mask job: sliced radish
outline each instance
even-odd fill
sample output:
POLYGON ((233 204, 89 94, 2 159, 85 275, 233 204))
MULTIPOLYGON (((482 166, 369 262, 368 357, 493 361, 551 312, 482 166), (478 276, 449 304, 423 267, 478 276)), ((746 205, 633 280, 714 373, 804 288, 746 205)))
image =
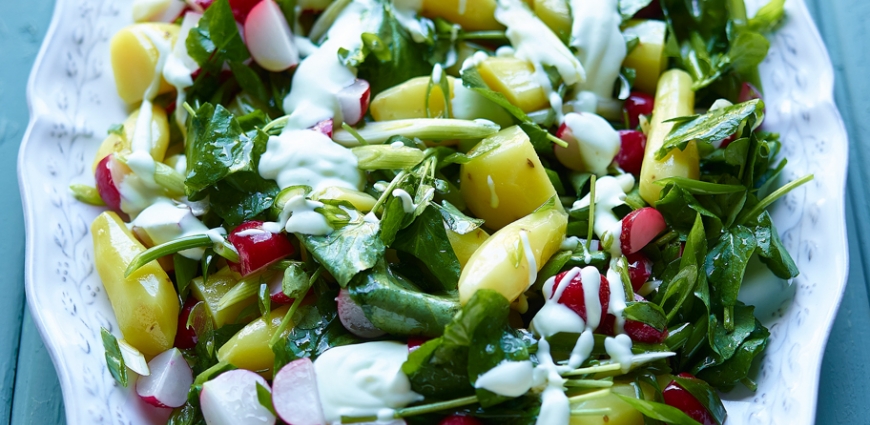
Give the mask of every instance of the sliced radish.
POLYGON ((252 57, 258 64, 268 71, 277 72, 286 70, 298 64, 299 60, 299 53, 293 40, 293 35, 279 5, 273 0, 262 0, 251 9, 245 21, 244 31, 246 43, 252 57))
POLYGON ((626 256, 628 264, 628 270, 632 287, 634 291, 638 291, 650 278, 652 271, 652 263, 642 252, 637 252, 626 256))
POLYGON ((666 329, 660 331, 645 323, 629 319, 625 321, 624 328, 625 332, 633 341, 650 344, 656 344, 664 342, 668 335, 668 330, 666 329))
POLYGON ((430 339, 428 338, 417 336, 412 336, 408 338, 408 349, 409 353, 416 350, 430 339))
POLYGON ((230 263, 230 268, 245 277, 295 253, 295 249, 284 234, 276 234, 264 229, 262 221, 248 221, 235 228, 226 239, 238 250, 240 263, 230 263))
POLYGON ((622 228, 620 236, 621 248, 624 254, 632 254, 640 250, 666 229, 666 224, 662 214, 652 207, 646 207, 630 212, 622 221, 622 228))
POLYGON ((178 348, 173 348, 154 357, 148 364, 151 370, 151 375, 140 377, 137 383, 136 388, 138 395, 146 402, 157 407, 164 407, 175 408, 184 405, 187 400, 188 393, 193 382, 193 377, 191 369, 178 348))
POLYGON ((325 423, 318 392, 314 366, 310 358, 302 358, 289 363, 276 374, 273 381, 272 399, 274 408, 282 420, 291 425, 320 425, 325 423))
MULTIPOLYGON (((228 0, 233 14, 237 22, 246 22, 248 15, 252 13, 254 8, 261 3, 261 0, 228 0)), ((282 20, 283 18, 283 14, 281 14, 282 20)))
POLYGON ((338 315, 343 326, 352 333, 362 338, 375 338, 384 335, 385 332, 376 327, 365 315, 363 310, 351 297, 349 293, 346 289, 342 289, 336 299, 338 308, 338 315))
POLYGON ((627 117, 629 129, 636 129, 639 124, 641 115, 648 116, 652 114, 654 107, 654 97, 648 94, 640 92, 631 92, 630 96, 625 100, 624 107, 624 111, 627 117))
POLYGON ((186 327, 191 311, 198 301, 194 298, 190 296, 185 302, 180 313, 177 328, 174 346, 181 349, 191 349, 195 347, 198 340, 195 329, 186 327))
MULTIPOLYGON (((662 392, 663 400, 666 404, 677 408, 702 425, 714 425, 717 423, 707 408, 688 391, 675 381, 672 380, 665 388, 662 392)), ((697 379, 693 375, 684 372, 676 376, 685 379, 697 379)))
POLYGON ((292 303, 293 299, 287 296, 283 291, 283 273, 276 273, 274 278, 269 282, 270 296, 271 302, 277 304, 285 304, 292 303))
POLYGON ((615 159, 619 166, 623 170, 636 176, 639 176, 643 160, 647 139, 643 132, 636 130, 620 130, 619 132, 621 143, 620 149, 615 159))
POLYGON ((360 122, 367 112, 370 100, 371 92, 370 85, 366 80, 360 79, 356 79, 354 83, 340 91, 337 95, 338 102, 342 113, 343 121, 350 125, 354 125, 360 122))
MULTIPOLYGON (((571 281, 567 283, 558 302, 566 306, 580 316, 584 321, 587 321, 587 310, 584 291, 580 273, 576 273, 571 281)), ((601 316, 599 322, 599 327, 605 321, 609 305, 610 295, 610 287, 606 277, 600 275, 599 296, 599 302, 601 306, 601 316)), ((560 286, 563 280, 569 272, 565 271, 558 274, 555 279, 556 287, 560 286)))
POLYGON ((444 418, 437 425, 482 425, 482 422, 476 418, 469 416, 455 414, 444 418))
POLYGON ((762 95, 756 87, 750 83, 744 82, 741 87, 740 93, 738 97, 738 102, 742 103, 751 100, 758 99, 762 99, 762 95))
POLYGON ((317 131, 325 135, 330 138, 332 138, 333 134, 334 123, 332 118, 325 120, 321 121, 311 128, 312 130, 317 131))
POLYGON ((239 369, 226 372, 211 380, 204 383, 200 395, 200 403, 204 419, 208 425, 274 425, 277 419, 267 408, 260 404, 257 393, 257 383, 270 390, 267 380, 255 373, 247 370, 239 369))
POLYGON ((95 172, 96 187, 100 196, 109 209, 126 218, 126 214, 121 209, 121 196, 119 188, 120 184, 120 180, 116 180, 115 175, 112 170, 116 165, 113 154, 108 155, 99 162, 95 172))

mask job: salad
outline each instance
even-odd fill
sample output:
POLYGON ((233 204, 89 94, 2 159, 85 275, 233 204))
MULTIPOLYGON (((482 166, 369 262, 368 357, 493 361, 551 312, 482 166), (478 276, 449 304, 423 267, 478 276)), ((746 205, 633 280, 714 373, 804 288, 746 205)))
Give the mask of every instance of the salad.
POLYGON ((164 409, 169 424, 539 424, 724 424, 727 415, 718 393, 740 386, 756 389, 752 365, 766 347, 770 333, 738 297, 747 268, 758 262, 782 280, 800 273, 780 239, 767 207, 813 176, 781 184, 783 140, 763 128, 764 109, 758 67, 770 48, 766 37, 783 18, 783 0, 772 0, 750 18, 742 0, 135 0, 134 22, 111 37, 110 54, 118 94, 132 109, 127 121, 111 127, 93 162, 95 186, 71 185, 77 200, 107 207, 91 224, 95 263, 118 321, 117 332, 102 331, 108 370, 122 386, 134 386, 142 401, 164 409))

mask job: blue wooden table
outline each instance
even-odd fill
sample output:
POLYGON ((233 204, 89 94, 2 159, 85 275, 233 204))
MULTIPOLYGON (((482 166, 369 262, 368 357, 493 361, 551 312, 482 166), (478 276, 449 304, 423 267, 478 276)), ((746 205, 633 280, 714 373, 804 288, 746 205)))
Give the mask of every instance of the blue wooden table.
MULTIPOLYGON (((4 233, 0 247, 0 359, 0 424, 58 424, 64 422, 63 403, 54 369, 25 304, 23 281, 24 232, 16 174, 16 154, 28 120, 24 86, 50 20, 55 0, 0 0, 0 177, 0 221, 4 233)), ((823 365, 817 419, 818 424, 870 424, 870 332, 870 291, 868 287, 870 260, 870 222, 866 218, 870 209, 870 198, 867 185, 870 180, 870 104, 870 52, 867 41, 870 36, 870 0, 807 0, 827 44, 836 70, 836 98, 850 136, 850 163, 847 205, 851 266, 848 286, 827 347, 823 365)))

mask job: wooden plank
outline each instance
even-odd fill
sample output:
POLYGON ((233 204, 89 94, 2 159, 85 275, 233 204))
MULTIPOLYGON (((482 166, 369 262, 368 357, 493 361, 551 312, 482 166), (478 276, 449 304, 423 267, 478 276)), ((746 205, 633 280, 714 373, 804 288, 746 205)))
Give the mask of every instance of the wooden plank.
POLYGON ((0 192, 3 206, 0 210, 0 223, 3 223, 4 243, 0 244, 0 269, 5 277, 0 284, 3 295, 0 299, 0 354, 0 423, 8 423, 11 414, 13 394, 24 300, 23 275, 24 238, 23 219, 20 204, 16 170, 18 147, 29 118, 26 107, 25 86, 30 69, 48 25, 54 0, 36 0, 25 2, 4 2, 3 12, 0 16, 0 49, 5 64, 0 68, 0 192))
POLYGON ((870 177, 870 170, 866 165, 870 155, 869 126, 865 118, 870 108, 870 82, 866 77, 866 70, 870 63, 870 54, 866 47, 866 40, 870 32, 865 24, 870 18, 870 3, 862 0, 828 1, 820 0, 807 1, 828 47, 836 73, 836 99, 850 137, 850 162, 847 195, 847 222, 850 240, 850 275, 843 301, 828 342, 822 367, 816 423, 866 423, 870 410, 865 398, 870 391, 870 383, 866 379, 870 372, 864 356, 870 346, 870 292, 867 279, 870 262, 870 248, 867 237, 870 233, 870 224, 866 219, 870 204, 866 183, 870 177))
POLYGON ((15 394, 12 412, 11 424, 15 425, 38 424, 65 424, 63 401, 57 375, 28 310, 25 308, 25 315, 23 320, 19 359, 15 385, 15 394))

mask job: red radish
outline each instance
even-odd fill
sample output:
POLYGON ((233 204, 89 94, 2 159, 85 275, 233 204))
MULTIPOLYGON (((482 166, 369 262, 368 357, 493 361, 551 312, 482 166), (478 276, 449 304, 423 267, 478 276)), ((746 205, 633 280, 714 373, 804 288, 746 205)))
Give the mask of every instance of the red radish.
POLYGON ((343 89, 337 94, 337 98, 342 114, 343 121, 350 125, 354 125, 360 122, 366 114, 368 109, 371 95, 370 85, 366 80, 360 79, 356 79, 354 83, 343 89))
POLYGON ((654 108, 654 98, 646 93, 638 92, 631 92, 630 96, 624 101, 624 110, 627 115, 629 129, 636 129, 640 122, 639 115, 651 115, 654 108))
POLYGON ((762 99, 762 95, 756 87, 750 83, 744 82, 741 87, 740 93, 738 97, 738 102, 740 103, 755 99, 762 99))
POLYGON ((420 337, 413 337, 413 336, 408 338, 408 349, 409 353, 414 351, 429 340, 428 338, 420 337))
POLYGON ((437 424, 439 425, 482 425, 482 422, 474 417, 454 414, 445 418, 437 424))
POLYGON ((645 323, 640 322, 629 319, 625 321, 624 328, 625 332, 633 341, 650 344, 656 344, 664 342, 668 335, 667 329, 660 331, 645 323))
POLYGON ((626 256, 628 264, 628 270, 632 288, 637 291, 648 281, 652 271, 652 263, 642 252, 637 252, 626 256))
POLYGON ((621 141, 621 147, 615 159, 618 164, 623 170, 636 176, 640 174, 642 164, 647 140, 643 132, 636 130, 620 130, 619 133, 621 141))
POLYGON ((227 239, 238 251, 240 263, 229 263, 230 267, 244 277, 260 270, 278 261, 295 253, 295 249, 285 235, 273 233, 263 228, 263 221, 248 221, 235 228, 229 235, 227 239))
POLYGON ((138 395, 146 402, 156 407, 175 408, 184 405, 187 400, 187 396, 193 381, 193 375, 190 367, 180 351, 176 347, 155 356, 148 364, 152 374, 148 376, 142 376, 137 380, 136 388, 138 395))
POLYGON ((244 27, 245 41, 251 55, 258 65, 269 71, 278 72, 286 70, 298 64, 299 60, 299 53, 293 39, 293 35, 279 5, 273 0, 262 0, 251 9, 247 16, 244 27))
POLYGON ((276 418, 268 409, 260 404, 257 393, 257 383, 269 390, 270 388, 267 381, 256 373, 242 369, 225 372, 211 380, 204 383, 200 395, 200 403, 203 416, 208 425, 218 425, 261 424, 271 425, 275 424, 276 418))
MULTIPOLYGON (((664 402, 669 405, 677 408, 693 419, 703 425, 715 425, 716 423, 711 413, 688 391, 675 381, 671 381, 662 392, 664 402)), ((698 379, 688 373, 680 373, 677 377, 688 379, 698 379)))
POLYGON ((292 425, 320 425, 325 423, 318 392, 314 366, 310 358, 302 358, 289 363, 282 368, 275 376, 273 382, 272 398, 274 409, 283 421, 292 425))
POLYGON ((95 172, 96 187, 99 194, 102 199, 109 208, 123 217, 127 216, 121 209, 121 196, 119 188, 120 180, 116 180, 116 174, 112 171, 116 166, 116 162, 113 154, 108 155, 99 162, 95 172))
MULTIPOLYGON (((566 306, 575 312, 585 321, 587 321, 587 317, 585 297, 581 279, 581 275, 579 272, 566 286, 558 302, 566 306)), ((601 305, 601 317, 598 325, 604 322, 607 314, 607 310, 609 306, 610 290, 609 284, 606 278, 600 275, 599 297, 599 301, 601 305)), ((565 271, 558 274, 555 280, 559 285, 569 272, 565 271)))
POLYGON ((312 127, 312 130, 317 131, 327 136, 327 137, 332 138, 333 134, 334 123, 332 118, 325 120, 318 123, 312 127))
POLYGON ((177 331, 174 343, 174 346, 180 349, 194 349, 198 340, 195 329, 186 327, 187 325, 191 311, 198 302, 195 298, 190 297, 185 302, 180 313, 177 327, 177 331))
POLYGON ((273 279, 269 282, 270 294, 270 298, 272 303, 279 304, 288 304, 293 302, 294 300, 286 295, 283 291, 283 273, 277 273, 273 279))
POLYGON ((635 253, 644 247, 663 231, 666 229, 666 224, 662 214, 652 207, 644 207, 628 214, 622 221, 622 228, 620 236, 621 249, 626 255, 635 253))
POLYGON ((342 289, 336 299, 337 305, 338 315, 343 326, 353 334, 362 338, 375 338, 384 335, 385 332, 377 328, 366 316, 363 310, 351 297, 349 293, 346 289, 342 289))
POLYGON ((648 19, 663 20, 664 16, 660 2, 654 1, 636 13, 633 17, 635 19, 648 19))

